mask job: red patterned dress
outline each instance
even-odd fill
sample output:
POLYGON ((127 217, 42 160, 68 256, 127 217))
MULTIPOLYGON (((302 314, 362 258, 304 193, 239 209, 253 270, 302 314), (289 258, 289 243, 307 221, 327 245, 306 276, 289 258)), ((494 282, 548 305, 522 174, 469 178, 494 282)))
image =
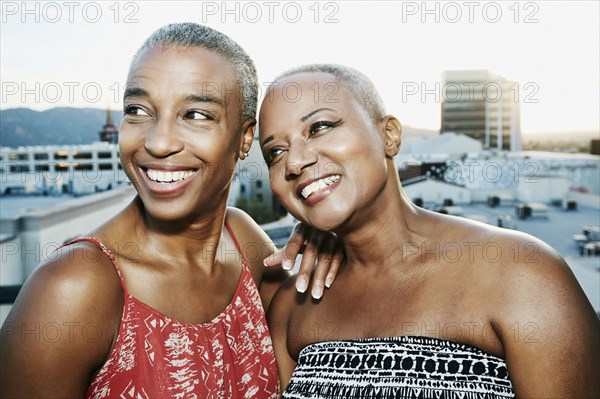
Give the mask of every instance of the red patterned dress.
MULTIPOLYGON (((190 324, 178 322, 147 305, 129 294, 112 253, 96 239, 84 236, 70 242, 88 241, 99 247, 111 260, 119 277, 124 293, 124 307, 118 335, 115 346, 106 362, 91 383, 87 391, 87 398, 118 398, 122 399, 175 398, 215 399, 220 398, 275 398, 280 387, 271 340, 259 294, 245 260, 242 254, 242 272, 234 295, 228 306, 212 321, 201 324, 190 324)), ((240 254, 239 245, 229 226, 225 224, 240 254)))

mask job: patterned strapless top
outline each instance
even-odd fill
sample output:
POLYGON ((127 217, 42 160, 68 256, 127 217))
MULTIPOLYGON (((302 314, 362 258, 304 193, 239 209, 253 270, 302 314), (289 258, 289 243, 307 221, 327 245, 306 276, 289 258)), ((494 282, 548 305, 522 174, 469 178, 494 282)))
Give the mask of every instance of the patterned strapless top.
POLYGON ((283 398, 292 399, 322 398, 339 399, 380 398, 458 399, 515 398, 505 361, 473 347, 442 339, 418 336, 400 336, 394 337, 374 338, 320 342, 306 346, 300 352, 297 364, 283 398))

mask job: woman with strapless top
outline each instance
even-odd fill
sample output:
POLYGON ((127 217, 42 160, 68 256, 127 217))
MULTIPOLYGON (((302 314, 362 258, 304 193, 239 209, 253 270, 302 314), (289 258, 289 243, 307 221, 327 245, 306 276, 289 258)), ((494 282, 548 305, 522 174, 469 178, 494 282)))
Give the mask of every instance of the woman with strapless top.
MULTIPOLYGON (((269 168, 272 190, 287 210, 298 219, 319 229, 334 231, 343 241, 347 258, 333 285, 320 300, 298 296, 293 289, 293 278, 281 287, 271 303, 268 315, 284 398, 486 398, 509 397, 532 398, 600 398, 600 322, 566 263, 542 241, 528 235, 422 209, 411 203, 402 188, 393 158, 400 151, 401 125, 395 117, 386 114, 378 93, 368 78, 351 68, 330 64, 302 66, 282 74, 270 87, 261 106, 259 121, 260 146, 269 168), (292 85, 299 94, 291 101, 285 90, 292 85)), ((382 54, 382 62, 391 62, 391 55, 382 54)))

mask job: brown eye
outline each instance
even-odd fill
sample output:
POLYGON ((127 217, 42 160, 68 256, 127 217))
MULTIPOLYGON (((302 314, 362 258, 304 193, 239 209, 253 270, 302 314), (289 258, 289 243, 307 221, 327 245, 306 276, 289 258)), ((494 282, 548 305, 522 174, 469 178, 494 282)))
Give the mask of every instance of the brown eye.
POLYGON ((282 152, 283 154, 283 150, 279 148, 275 147, 273 148, 268 150, 265 155, 264 157, 267 164, 267 166, 272 166, 271 165, 282 152))
POLYGON ((310 125, 309 131, 309 135, 311 136, 322 131, 335 127, 339 125, 341 121, 341 119, 337 121, 319 121, 314 123, 310 125))
POLYGON ((209 117, 203 113, 199 111, 195 110, 191 110, 186 113, 185 116, 186 119, 200 120, 204 120, 209 119, 209 117))
POLYGON ((140 107, 138 106, 127 106, 124 111, 125 116, 126 115, 137 116, 149 116, 149 114, 140 107))

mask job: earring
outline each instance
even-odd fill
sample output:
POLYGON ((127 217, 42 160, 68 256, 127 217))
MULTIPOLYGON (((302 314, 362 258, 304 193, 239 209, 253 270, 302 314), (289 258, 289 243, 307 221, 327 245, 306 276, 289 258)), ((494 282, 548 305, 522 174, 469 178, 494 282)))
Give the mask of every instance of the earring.
POLYGON ((249 151, 246 151, 244 154, 244 158, 247 158, 249 154, 249 151))

